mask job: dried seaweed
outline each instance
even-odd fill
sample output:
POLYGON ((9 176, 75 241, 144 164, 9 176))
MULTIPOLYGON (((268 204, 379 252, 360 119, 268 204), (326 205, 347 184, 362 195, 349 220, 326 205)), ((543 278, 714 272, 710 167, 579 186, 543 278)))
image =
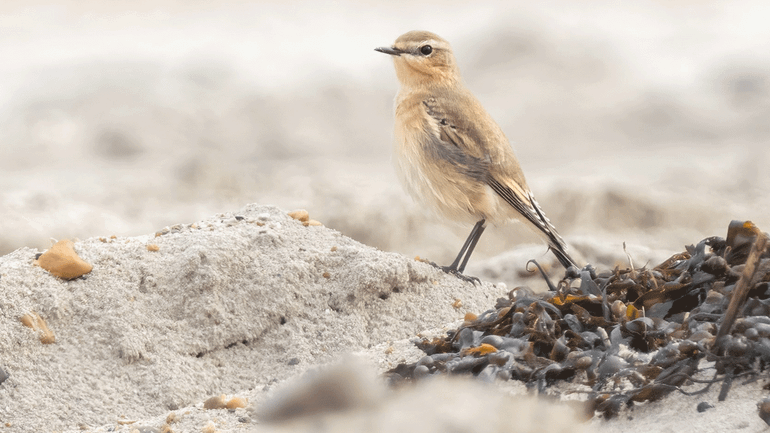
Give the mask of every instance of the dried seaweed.
POLYGON ((636 402, 657 400, 674 391, 690 394, 705 392, 713 383, 722 382, 720 401, 725 398, 735 377, 761 374, 770 364, 770 259, 767 249, 767 235, 749 222, 733 221, 728 228, 727 238, 710 237, 654 267, 615 269, 598 273, 590 265, 577 272, 569 272, 546 294, 535 294, 525 288, 514 288, 491 309, 447 332, 447 336, 416 342, 426 355, 416 363, 400 365, 388 373, 393 383, 416 380, 435 374, 471 374, 486 380, 519 380, 540 391, 561 380, 586 384, 591 408, 611 418, 624 406, 636 402), (695 379, 696 374, 708 368, 714 368, 714 378, 706 381, 695 379), (682 386, 706 382, 699 391, 686 391, 682 386))

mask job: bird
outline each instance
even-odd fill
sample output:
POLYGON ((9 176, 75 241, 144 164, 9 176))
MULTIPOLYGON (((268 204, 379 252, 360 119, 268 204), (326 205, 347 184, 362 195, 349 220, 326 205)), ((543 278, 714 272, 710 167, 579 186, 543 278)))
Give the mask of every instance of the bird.
POLYGON ((438 266, 445 272, 476 283, 477 278, 464 276, 464 271, 472 253, 488 224, 499 225, 511 221, 521 221, 543 238, 560 263, 568 270, 578 264, 567 252, 567 246, 539 205, 529 187, 510 143, 500 127, 463 82, 452 48, 446 40, 429 31, 410 31, 398 37, 392 46, 374 49, 392 57, 400 87, 395 99, 394 160, 401 181, 407 191, 417 202, 430 208, 441 217, 458 223, 475 224, 455 260, 448 266, 438 266))

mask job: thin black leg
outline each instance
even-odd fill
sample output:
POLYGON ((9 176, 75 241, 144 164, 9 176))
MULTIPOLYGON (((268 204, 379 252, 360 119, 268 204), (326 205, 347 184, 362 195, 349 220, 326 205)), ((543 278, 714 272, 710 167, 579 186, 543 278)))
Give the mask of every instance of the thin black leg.
POLYGON ((478 221, 467 238, 456 258, 451 265, 441 267, 445 272, 453 274, 462 279, 473 282, 478 282, 478 278, 464 276, 462 274, 475 247, 485 228, 485 219, 478 221))
POLYGON ((484 224, 485 220, 482 220, 477 223, 472 232, 471 235, 473 237, 471 241, 462 263, 458 270, 461 273, 463 273, 469 259, 471 255, 474 250, 476 245, 485 229, 485 225, 484 224), (473 235, 475 231, 475 236, 473 235))
MULTIPOLYGON (((458 271, 460 263, 467 250, 473 241, 475 247, 474 237, 477 241, 476 234, 480 226, 483 232, 483 225, 485 221, 483 219, 476 223, 476 224, 467 238, 462 247, 459 253, 453 263, 447 267, 444 268, 449 271, 458 271)), ((473 248, 471 246, 471 251, 473 248)))

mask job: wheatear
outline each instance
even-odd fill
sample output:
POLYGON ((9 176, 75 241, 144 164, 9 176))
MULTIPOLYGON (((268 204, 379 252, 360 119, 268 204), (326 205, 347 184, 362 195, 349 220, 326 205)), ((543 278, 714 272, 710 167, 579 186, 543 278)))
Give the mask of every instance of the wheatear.
POLYGON ((426 31, 411 31, 399 37, 391 47, 375 48, 380 52, 393 56, 396 73, 401 85, 395 101, 395 156, 400 177, 407 190, 418 202, 428 205, 441 216, 457 222, 476 223, 453 263, 442 270, 466 278, 462 273, 487 223, 498 224, 513 220, 522 220, 545 240, 564 268, 577 265, 566 251, 566 245, 535 200, 509 142, 502 130, 463 83, 449 42, 434 34, 426 31))

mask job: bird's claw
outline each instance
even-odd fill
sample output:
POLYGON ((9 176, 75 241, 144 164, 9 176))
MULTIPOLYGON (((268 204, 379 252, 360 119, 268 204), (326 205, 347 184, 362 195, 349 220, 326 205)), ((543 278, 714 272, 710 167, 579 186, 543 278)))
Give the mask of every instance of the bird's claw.
POLYGON ((437 266, 446 273, 454 276, 464 281, 469 282, 475 285, 478 284, 480 285, 481 283, 479 278, 473 276, 469 276, 462 273, 455 269, 450 266, 437 266))
POLYGON ((481 282, 480 279, 476 277, 472 276, 467 276, 460 272, 455 268, 451 266, 442 266, 435 263, 436 262, 429 261, 428 263, 434 267, 441 270, 446 273, 454 276, 464 281, 473 283, 474 285, 479 284, 480 286, 481 282))

